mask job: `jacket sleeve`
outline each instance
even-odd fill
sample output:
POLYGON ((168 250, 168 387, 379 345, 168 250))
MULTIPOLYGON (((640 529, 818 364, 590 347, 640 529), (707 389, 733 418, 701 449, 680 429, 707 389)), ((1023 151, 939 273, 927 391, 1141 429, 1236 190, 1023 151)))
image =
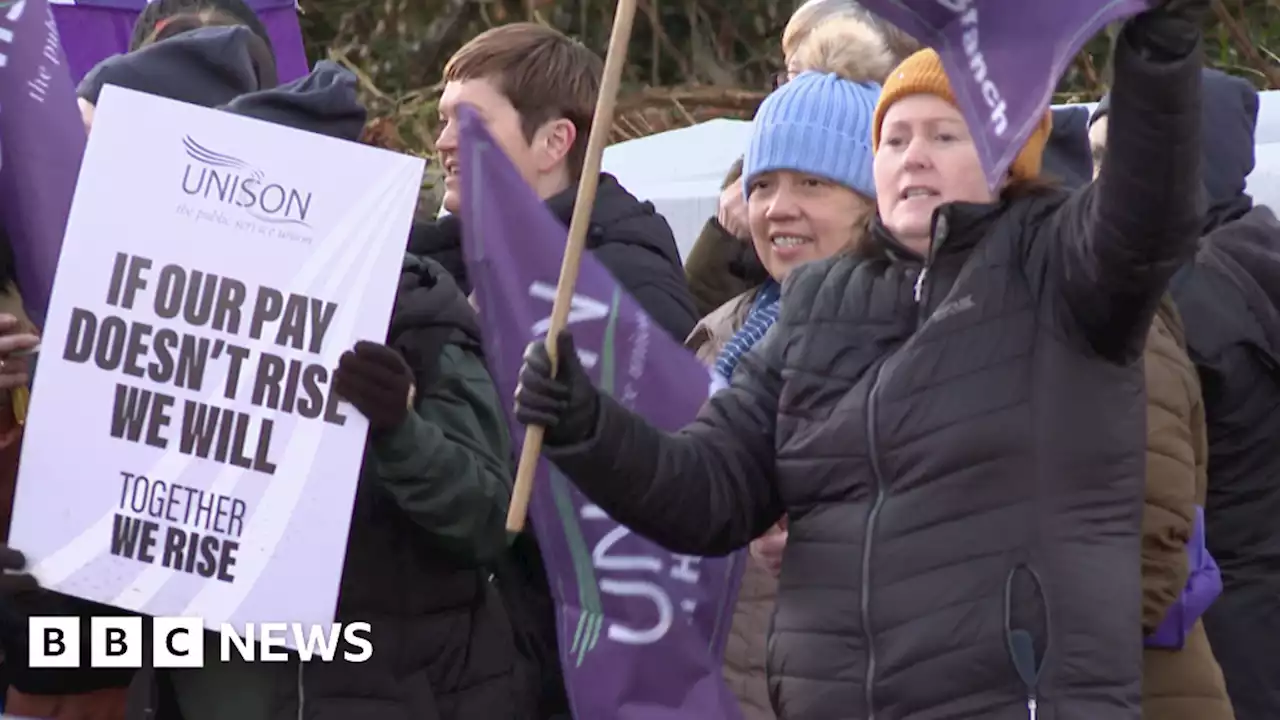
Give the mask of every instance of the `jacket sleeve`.
POLYGON ((1198 383, 1189 359, 1178 345, 1162 317, 1158 317, 1152 325, 1144 358, 1148 412, 1146 481, 1142 522, 1142 619, 1144 635, 1155 631, 1185 587, 1189 573, 1187 546, 1191 536, 1198 476, 1195 419, 1196 410, 1203 414, 1198 395, 1198 383))
POLYGON ((1115 50, 1115 76, 1106 152, 1099 176, 1093 184, 1073 196, 1043 222, 1042 229, 1049 231, 1034 251, 1048 254, 1047 273, 1055 310, 1068 334, 1094 353, 1110 361, 1125 364, 1138 359, 1159 300, 1175 270, 1193 255, 1201 228, 1205 200, 1201 181, 1200 108, 1200 50, 1178 61, 1161 63, 1142 57, 1127 32, 1122 34, 1115 50))
POLYGON ((463 560, 483 565, 507 549, 505 518, 511 491, 511 441, 495 387, 481 359, 456 345, 444 345, 440 361, 438 381, 418 398, 416 413, 410 413, 400 427, 372 443, 376 478, 406 514, 443 546, 463 560))
POLYGON ((685 274, 700 317, 705 317, 723 305, 751 288, 745 278, 740 277, 733 266, 749 243, 731 235, 713 216, 708 220, 685 260, 685 274))
POLYGON ((612 518, 672 552, 706 556, 723 555, 745 546, 779 520, 784 509, 775 484, 775 433, 781 378, 773 348, 781 344, 775 328, 741 360, 731 386, 713 395, 692 424, 673 434, 657 429, 610 398, 602 394, 599 423, 592 438, 577 445, 544 448, 544 455, 612 518))

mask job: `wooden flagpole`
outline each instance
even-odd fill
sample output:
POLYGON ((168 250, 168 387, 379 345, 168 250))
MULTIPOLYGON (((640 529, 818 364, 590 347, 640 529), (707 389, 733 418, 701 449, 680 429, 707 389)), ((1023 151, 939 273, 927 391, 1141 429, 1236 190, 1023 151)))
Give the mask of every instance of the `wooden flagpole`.
MULTIPOLYGON (((636 10, 636 0, 619 0, 615 11, 613 25, 580 181, 578 188, 550 322, 545 341, 553 366, 557 365, 555 338, 566 325, 579 270, 591 213, 595 200, 603 154, 611 129, 636 10)), ((536 425, 527 427, 507 519, 507 531, 518 532, 524 529, 538 459, 542 448, 545 428, 536 425)))

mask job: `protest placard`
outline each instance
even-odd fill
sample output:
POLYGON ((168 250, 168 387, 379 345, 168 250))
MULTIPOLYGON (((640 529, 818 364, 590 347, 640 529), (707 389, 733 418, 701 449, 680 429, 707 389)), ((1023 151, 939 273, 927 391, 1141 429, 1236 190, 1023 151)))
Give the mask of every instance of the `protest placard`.
POLYGON ((360 339, 384 341, 423 168, 420 159, 110 86, 103 93, 80 174, 53 291, 19 473, 10 544, 26 553, 41 584, 63 593, 153 615, 200 616, 211 629, 222 623, 333 621, 352 507, 367 434, 366 419, 331 393, 329 379, 340 355, 360 339))

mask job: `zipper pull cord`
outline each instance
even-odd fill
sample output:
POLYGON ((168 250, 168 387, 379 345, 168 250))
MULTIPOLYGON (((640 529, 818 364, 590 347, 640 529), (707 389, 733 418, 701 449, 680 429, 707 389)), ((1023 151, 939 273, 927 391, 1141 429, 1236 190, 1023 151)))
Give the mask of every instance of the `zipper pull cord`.
POLYGON ((914 300, 918 303, 921 301, 923 285, 930 266, 924 265, 921 270, 914 285, 914 300))

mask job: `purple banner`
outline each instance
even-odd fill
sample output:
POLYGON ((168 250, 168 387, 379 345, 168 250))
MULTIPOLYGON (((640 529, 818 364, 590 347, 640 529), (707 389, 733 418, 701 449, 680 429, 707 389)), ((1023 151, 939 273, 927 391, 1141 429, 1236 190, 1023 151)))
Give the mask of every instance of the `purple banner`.
POLYGON ((990 187, 995 188, 1045 112, 1049 109, 1056 84, 1084 44, 1108 24, 1150 8, 1152 0, 863 0, 862 6, 938 51, 961 109, 972 132, 990 187))
MULTIPOLYGON (((574 717, 625 720, 739 720, 742 714, 722 678, 723 654, 741 576, 743 556, 704 558, 675 555, 636 535, 604 515, 545 460, 540 463, 529 514, 543 555, 558 610, 559 646, 574 717)), ((464 250, 483 322, 486 351, 501 394, 513 397, 525 346, 547 332, 568 231, 530 189, 469 107, 461 119, 464 250)), ((581 361, 599 388, 661 427, 675 430, 691 421, 710 393, 712 372, 658 327, 593 257, 584 255, 569 320, 581 361)), ((524 436, 524 428, 507 415, 517 442, 524 436)))
MULTIPOLYGON (((53 11, 68 59, 72 80, 78 83, 96 64, 113 55, 127 53, 134 23, 147 0, 78 0, 70 2, 65 1, 54 4, 53 11)), ((248 4, 256 13, 268 32, 276 55, 280 83, 286 83, 306 75, 309 71, 294 0, 249 0, 248 4)))
POLYGON ((86 140, 86 136, 51 9, 45 0, 19 0, 0 9, 0 130, 0 212, 14 252, 17 274, 26 310, 37 327, 43 328, 68 216, 86 140))

